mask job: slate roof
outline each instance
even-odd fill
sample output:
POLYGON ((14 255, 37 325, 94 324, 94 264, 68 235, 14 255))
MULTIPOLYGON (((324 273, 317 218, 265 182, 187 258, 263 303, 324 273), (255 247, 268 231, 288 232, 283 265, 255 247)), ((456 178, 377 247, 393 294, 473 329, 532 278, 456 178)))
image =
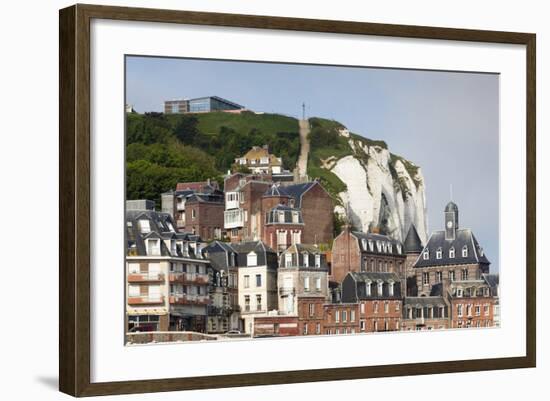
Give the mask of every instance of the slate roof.
POLYGON ((199 193, 195 193, 188 196, 186 202, 193 203, 191 202, 206 203, 218 203, 223 204, 224 200, 223 196, 221 196, 214 194, 199 193))
POLYGON ((200 237, 186 233, 175 232, 175 224, 170 214, 154 211, 144 211, 126 210, 126 232, 127 254, 133 256, 147 256, 147 252, 145 240, 152 238, 157 238, 163 240, 174 240, 182 245, 184 248, 177 248, 175 253, 165 245, 164 241, 160 241, 160 256, 185 257, 202 259, 203 251, 200 237), (149 232, 142 232, 140 225, 141 220, 147 220, 149 223, 149 232), (195 249, 199 249, 200 255, 195 254, 195 249))
POLYGON ((446 206, 445 208, 445 212, 453 212, 458 213, 458 207, 454 202, 450 201, 446 206))
POLYGON ((250 252, 255 252, 257 256, 257 266, 266 266, 269 268, 277 269, 278 263, 277 253, 271 248, 266 245, 261 241, 249 241, 251 242, 233 243, 232 247, 237 253, 237 265, 240 267, 247 267, 247 257, 250 252))
POLYGON ((314 186, 319 183, 315 181, 308 182, 299 184, 289 185, 285 187, 286 191, 290 196, 294 198, 295 202, 295 207, 300 209, 301 205, 302 195, 314 186))
POLYGON ((205 248, 205 252, 206 252, 210 260, 213 267, 217 270, 222 270, 227 271, 231 267, 237 267, 237 253, 230 243, 219 241, 214 241, 205 248))
POLYGON ((482 277, 491 288, 494 289, 498 288, 499 284, 499 274, 483 274, 482 277))
POLYGON ((285 187, 278 185, 272 184, 263 195, 265 197, 273 196, 282 197, 280 196, 288 197, 290 196, 285 188, 285 187))
POLYGON ((351 272, 347 274, 342 283, 342 302, 357 302, 357 300, 394 299, 401 299, 401 283, 398 276, 394 273, 368 272, 351 272), (378 283, 382 281, 382 293, 378 293, 378 283), (390 295, 390 282, 393 282, 393 295, 390 295), (370 282, 370 295, 367 295, 367 287, 370 282))
POLYGON ((423 307, 436 306, 446 306, 444 298, 440 296, 431 296, 427 297, 404 297, 404 306, 419 306, 423 307))
POLYGON ((366 233, 358 231, 352 231, 351 234, 357 238, 362 253, 363 252, 392 255, 403 255, 403 248, 401 242, 388 236, 375 233, 366 233))
POLYGON ((422 251, 423 247, 422 243, 414 224, 411 224, 404 242, 403 244, 405 253, 419 253, 422 251))
POLYGON ((301 211, 298 209, 289 207, 289 206, 279 204, 270 210, 267 214, 267 219, 266 224, 304 224, 301 211), (279 212, 284 212, 284 222, 279 222, 279 212), (293 212, 298 213, 298 222, 293 222, 293 212))
POLYGON ((296 268, 297 267, 302 270, 328 271, 328 265, 326 255, 322 252, 315 245, 305 244, 293 244, 280 254, 280 266, 284 268, 286 265, 286 254, 292 253, 292 265, 288 267, 296 268), (320 267, 315 267, 315 255, 321 255, 320 262, 320 267), (304 261, 304 257, 307 257, 307 267, 304 261))
POLYGON ((458 229, 454 240, 445 240, 445 231, 437 231, 433 232, 424 248, 414 264, 414 268, 449 265, 470 264, 480 263, 483 264, 490 264, 477 240, 470 229, 458 229), (455 253, 455 257, 451 258, 448 251, 454 246, 455 253), (462 257, 462 250, 465 245, 468 251, 466 257, 462 257), (440 247, 442 251, 441 259, 437 259, 437 251, 440 247), (424 259, 424 252, 428 249, 428 259, 424 259))

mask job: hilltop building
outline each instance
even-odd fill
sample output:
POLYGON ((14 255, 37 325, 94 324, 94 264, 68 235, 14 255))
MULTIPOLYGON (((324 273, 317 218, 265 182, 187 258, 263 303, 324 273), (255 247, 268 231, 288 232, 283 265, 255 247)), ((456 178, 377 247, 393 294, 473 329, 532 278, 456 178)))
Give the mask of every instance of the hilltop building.
POLYGON ((282 171, 282 160, 281 158, 269 153, 269 149, 267 145, 262 146, 264 147, 254 146, 243 156, 235 159, 235 166, 240 167, 245 167, 249 169, 252 174, 280 174, 282 171))
POLYGON ((203 97, 191 99, 184 99, 168 100, 164 102, 164 114, 170 114, 196 113, 217 111, 232 112, 239 112, 245 109, 245 107, 231 101, 215 96, 211 96, 207 97, 203 97))

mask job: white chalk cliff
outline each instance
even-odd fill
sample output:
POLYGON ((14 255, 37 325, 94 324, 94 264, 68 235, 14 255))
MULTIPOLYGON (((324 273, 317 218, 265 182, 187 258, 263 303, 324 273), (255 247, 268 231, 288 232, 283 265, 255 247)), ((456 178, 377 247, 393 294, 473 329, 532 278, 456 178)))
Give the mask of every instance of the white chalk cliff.
POLYGON ((344 206, 336 206, 335 212, 343 216, 347 215, 354 228, 366 232, 371 228, 375 227, 397 239, 403 241, 411 224, 414 224, 421 239, 425 244, 427 239, 427 219, 424 178, 419 167, 399 156, 393 155, 384 147, 377 145, 369 145, 369 141, 346 136, 353 153, 338 159, 332 158, 324 163, 323 168, 328 169, 347 185, 347 190, 338 194, 344 206))

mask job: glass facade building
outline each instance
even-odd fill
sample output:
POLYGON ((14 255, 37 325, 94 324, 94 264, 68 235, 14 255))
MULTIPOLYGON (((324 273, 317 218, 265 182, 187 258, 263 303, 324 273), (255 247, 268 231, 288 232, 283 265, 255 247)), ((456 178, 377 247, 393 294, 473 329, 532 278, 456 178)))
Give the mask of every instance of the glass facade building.
POLYGON ((218 111, 237 110, 241 110, 245 108, 240 105, 222 98, 213 96, 211 97, 204 97, 187 100, 177 101, 165 101, 165 113, 178 113, 187 112, 194 113, 218 111), (180 104, 183 102, 187 103, 184 105, 180 104))

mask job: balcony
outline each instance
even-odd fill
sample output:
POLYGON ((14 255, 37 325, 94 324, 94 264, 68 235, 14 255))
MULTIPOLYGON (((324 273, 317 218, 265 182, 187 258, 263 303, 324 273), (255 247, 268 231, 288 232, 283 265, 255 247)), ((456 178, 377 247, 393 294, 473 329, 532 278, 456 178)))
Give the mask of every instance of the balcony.
POLYGON ((131 305, 137 306, 150 305, 159 305, 164 304, 165 300, 165 296, 129 296, 128 299, 128 304, 131 305))
POLYGON ((163 282, 165 277, 163 273, 155 272, 144 272, 142 273, 129 273, 128 276, 128 282, 132 283, 147 282, 163 282))
POLYGON ((172 272, 169 275, 169 280, 171 283, 194 284, 208 284, 209 280, 208 274, 196 273, 172 272))
POLYGON ((242 209, 234 209, 232 210, 226 210, 224 213, 224 227, 227 229, 242 227, 244 223, 244 214, 242 209))
POLYGON ((210 300, 209 296, 205 295, 189 295, 181 293, 175 293, 170 295, 169 300, 170 304, 198 305, 205 305, 209 304, 210 300))
POLYGON ((179 211, 185 211, 185 202, 177 202, 176 206, 176 210, 179 211))

